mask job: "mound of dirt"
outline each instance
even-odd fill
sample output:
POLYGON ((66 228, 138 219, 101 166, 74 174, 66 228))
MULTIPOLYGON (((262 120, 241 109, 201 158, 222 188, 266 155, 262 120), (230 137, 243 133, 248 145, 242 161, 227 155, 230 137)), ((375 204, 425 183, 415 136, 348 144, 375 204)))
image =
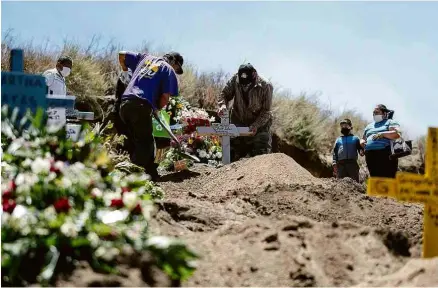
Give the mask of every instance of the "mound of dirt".
POLYGON ((340 180, 315 178, 292 159, 282 154, 270 154, 242 160, 218 169, 197 165, 188 171, 166 175, 162 185, 166 192, 166 198, 161 204, 151 228, 157 232, 180 237, 196 248, 203 257, 199 263, 199 269, 186 285, 193 286, 322 286, 328 285, 350 286, 379 277, 396 273, 413 257, 420 257, 423 209, 420 205, 406 204, 389 199, 368 197, 364 186, 349 179, 340 180), (284 231, 287 225, 304 226, 284 231))
POLYGON ((288 286, 301 287, 324 286, 351 286, 366 278, 378 277, 396 272, 402 267, 406 261, 403 257, 391 253, 385 245, 379 233, 372 229, 346 222, 337 224, 318 223, 304 217, 284 216, 277 219, 270 219, 262 218, 246 221, 240 224, 227 225, 211 233, 203 234, 187 240, 204 256, 194 277, 185 285, 190 286, 288 286))
MULTIPOLYGON (((203 165, 195 165, 191 170, 164 175, 160 184, 166 192, 165 199, 159 203, 150 227, 152 233, 179 237, 185 241, 201 255, 198 265, 198 269, 185 286, 295 286, 299 287, 322 286, 369 286, 430 285, 437 284, 437 273, 433 273, 435 263, 413 258, 420 257, 423 209, 420 205, 405 204, 389 199, 369 197, 365 194, 365 187, 351 180, 319 179, 314 177, 291 158, 283 154, 270 154, 242 160, 217 169, 203 165)), ((79 270, 74 278, 82 280, 77 283, 88 284, 129 286, 158 285, 176 285, 164 282, 148 283, 142 272, 142 281, 138 269, 131 269, 125 278, 100 278, 93 274, 89 277, 79 270)), ((63 283, 78 286, 75 281, 63 283)))
POLYGON ((438 258, 436 257, 432 259, 415 259, 411 260, 401 269, 393 274, 381 277, 375 278, 371 278, 365 282, 361 283, 356 287, 434 287, 438 286, 438 258))
POLYGON ((246 158, 242 160, 220 168, 213 172, 205 181, 204 190, 213 193, 221 193, 225 191, 233 190, 241 188, 246 188, 248 189, 255 188, 261 185, 290 184, 298 183, 303 184, 317 183, 320 180, 313 176, 290 157, 281 153, 276 153, 250 158, 246 158))

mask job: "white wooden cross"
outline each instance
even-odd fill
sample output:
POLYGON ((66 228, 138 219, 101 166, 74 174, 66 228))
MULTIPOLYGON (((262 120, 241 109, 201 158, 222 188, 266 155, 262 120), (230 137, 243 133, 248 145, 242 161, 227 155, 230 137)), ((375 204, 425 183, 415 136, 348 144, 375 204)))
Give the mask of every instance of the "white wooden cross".
POLYGON ((197 131, 199 135, 214 135, 221 136, 222 156, 222 164, 228 164, 231 162, 230 155, 230 137, 245 136, 251 136, 251 133, 249 131, 249 127, 237 127, 233 124, 230 124, 229 113, 228 109, 220 117, 221 119, 221 123, 212 123, 212 127, 197 127, 197 131))

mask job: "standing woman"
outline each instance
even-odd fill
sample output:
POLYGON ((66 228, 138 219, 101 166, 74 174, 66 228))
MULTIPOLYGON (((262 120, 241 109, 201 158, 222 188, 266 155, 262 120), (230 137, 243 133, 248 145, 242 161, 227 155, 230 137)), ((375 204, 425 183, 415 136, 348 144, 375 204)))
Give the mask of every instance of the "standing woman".
POLYGON ((400 125, 395 121, 388 118, 389 111, 384 104, 379 104, 374 109, 373 114, 374 122, 370 123, 365 129, 361 142, 362 146, 364 146, 366 163, 371 177, 379 177, 394 178, 398 169, 398 159, 390 159, 391 151, 390 141, 400 137, 400 125))

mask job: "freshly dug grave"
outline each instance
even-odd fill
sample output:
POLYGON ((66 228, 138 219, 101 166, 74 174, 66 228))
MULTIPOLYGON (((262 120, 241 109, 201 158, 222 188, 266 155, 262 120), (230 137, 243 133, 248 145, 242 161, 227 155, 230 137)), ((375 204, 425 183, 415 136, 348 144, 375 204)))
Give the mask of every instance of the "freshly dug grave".
MULTIPOLYGON (((294 286, 298 287, 321 286, 434 286, 438 285, 438 273, 433 273, 437 263, 415 258, 420 256, 422 224, 422 206, 403 204, 390 199, 374 198, 365 195, 365 187, 350 180, 319 179, 314 177, 291 158, 283 154, 271 154, 243 160, 217 169, 202 165, 196 165, 189 171, 165 174, 160 184, 166 191, 165 200, 159 203, 150 227, 153 234, 176 236, 184 240, 201 255, 196 273, 182 286, 294 286)), ((126 270, 125 276, 107 277, 92 272, 86 267, 76 270, 69 279, 57 284, 65 286, 176 286, 158 272, 152 271, 143 265, 143 269, 132 267, 126 270), (145 277, 146 272, 152 275, 145 277)))
MULTIPOLYGON (((400 203, 390 199, 369 197, 365 195, 365 187, 350 180, 316 179, 285 154, 272 154, 247 159, 216 169, 199 165, 188 171, 166 175, 161 185, 166 190, 166 199, 161 203, 151 228, 159 233, 181 237, 198 250, 203 257, 199 263, 199 269, 186 286, 322 286, 326 285, 349 286, 368 281, 396 273, 413 257, 420 257, 423 207, 417 205, 400 203), (309 227, 290 232, 282 230, 288 225, 299 221, 310 223, 309 227), (264 242, 270 235, 278 240, 264 242), (310 259, 299 255, 310 255, 310 259), (292 232, 300 235, 289 236, 292 232)), ((429 280, 438 283, 438 273, 429 280)))

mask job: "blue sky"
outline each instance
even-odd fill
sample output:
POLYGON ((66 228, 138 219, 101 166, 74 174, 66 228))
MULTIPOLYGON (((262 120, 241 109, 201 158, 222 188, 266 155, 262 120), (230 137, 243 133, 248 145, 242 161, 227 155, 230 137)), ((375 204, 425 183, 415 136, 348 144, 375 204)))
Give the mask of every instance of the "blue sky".
POLYGON ((103 42, 112 38, 126 49, 138 47, 145 41, 152 42, 155 47, 177 50, 183 54, 187 62, 193 63, 202 71, 221 69, 233 73, 244 60, 252 62, 261 75, 272 80, 275 86, 290 89, 293 93, 308 92, 321 92, 320 99, 333 109, 354 108, 371 121, 374 104, 382 103, 395 110, 395 116, 412 138, 427 132, 427 126, 438 126, 438 32, 438 2, 87 2, 2 2, 1 23, 2 36, 11 27, 21 40, 33 39, 36 44, 49 39, 52 46, 60 45, 65 38, 72 39, 87 44, 93 35, 100 34, 103 42))

